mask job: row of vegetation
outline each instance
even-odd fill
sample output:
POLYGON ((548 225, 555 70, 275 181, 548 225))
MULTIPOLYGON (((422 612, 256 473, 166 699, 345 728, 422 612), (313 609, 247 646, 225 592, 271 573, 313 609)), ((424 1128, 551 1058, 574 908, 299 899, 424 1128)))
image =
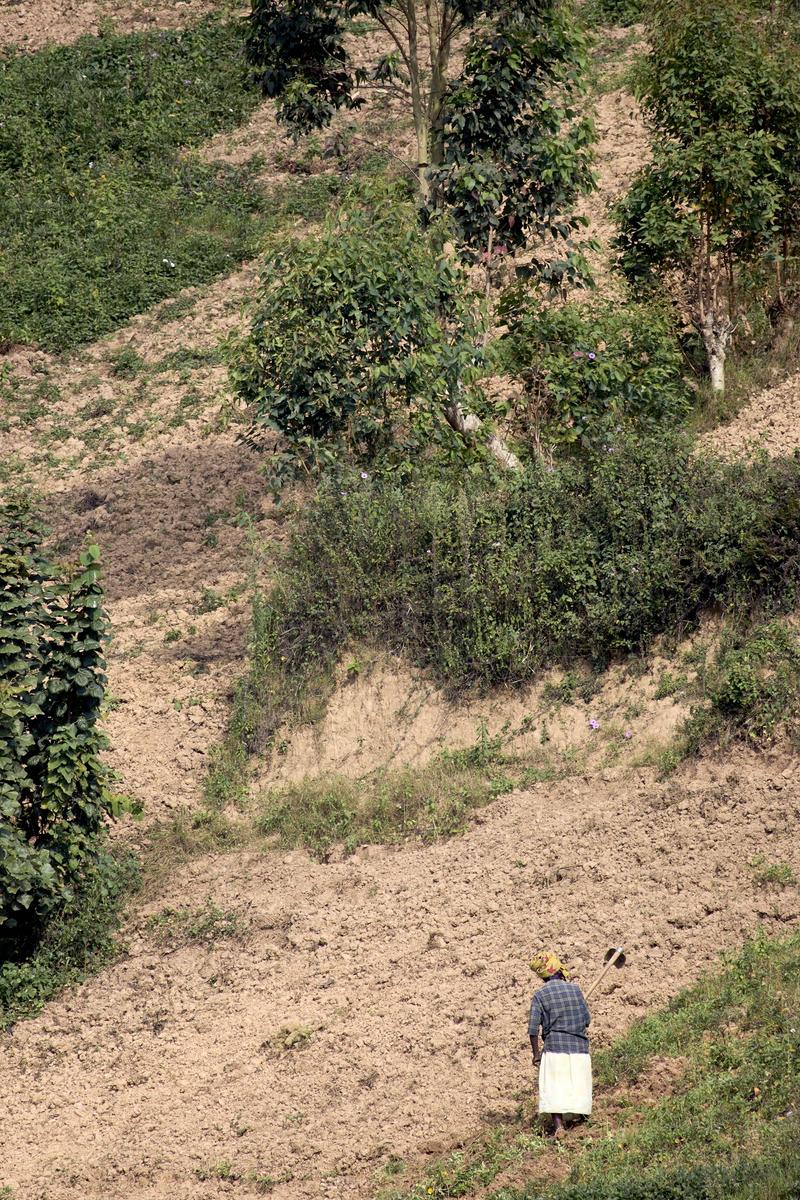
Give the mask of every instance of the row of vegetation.
POLYGON ((0 508, 0 610, 3 634, 0 650, 0 1025, 40 1005, 57 987, 80 976, 88 964, 112 952, 112 936, 118 921, 118 899, 135 875, 131 861, 110 852, 105 839, 105 820, 120 811, 121 801, 114 795, 99 756, 105 742, 98 725, 105 692, 104 643, 107 631, 99 579, 100 566, 97 546, 88 546, 75 570, 50 561, 42 550, 42 530, 25 505, 12 502, 0 508))

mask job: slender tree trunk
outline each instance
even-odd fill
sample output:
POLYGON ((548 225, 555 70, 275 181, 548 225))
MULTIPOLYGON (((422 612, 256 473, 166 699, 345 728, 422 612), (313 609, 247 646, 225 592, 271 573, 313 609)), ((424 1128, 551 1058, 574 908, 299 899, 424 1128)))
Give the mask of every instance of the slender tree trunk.
POLYGON ((427 116, 427 106, 423 92, 416 7, 416 0, 410 0, 405 8, 408 36, 408 62, 413 116, 417 147, 417 172, 422 200, 427 199, 427 173, 430 161, 429 150, 429 134, 427 116))
POLYGON ((431 76, 428 119, 430 134, 430 151, 431 165, 436 166, 440 165, 443 159, 443 134, 445 114, 445 97, 447 88, 453 16, 448 5, 437 0, 426 0, 426 13, 428 29, 431 76))
POLYGON ((713 307, 709 307, 705 312, 700 329, 707 356, 712 390, 713 394, 722 394, 725 390, 725 363, 727 351, 733 331, 733 325, 727 317, 715 311, 713 307))
MULTIPOLYGON (((454 430, 464 436, 478 432, 482 426, 481 420, 473 414, 466 414, 459 403, 455 402, 445 407, 444 412, 446 419, 454 430)), ((521 466, 520 461, 501 438, 492 432, 486 439, 486 445, 492 455, 500 465, 509 470, 518 470, 521 466)))

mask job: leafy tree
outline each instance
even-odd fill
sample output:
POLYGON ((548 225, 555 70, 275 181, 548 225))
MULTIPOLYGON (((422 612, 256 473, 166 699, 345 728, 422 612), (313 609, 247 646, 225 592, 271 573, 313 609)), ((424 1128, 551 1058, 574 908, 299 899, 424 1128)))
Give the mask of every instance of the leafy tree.
POLYGON ((97 725, 105 684, 103 642, 106 635, 97 546, 89 546, 81 557, 79 571, 74 575, 48 561, 41 549, 41 530, 23 505, 12 502, 0 508, 0 610, 2 629, 0 644, 0 958, 21 957, 31 949, 49 916, 70 901, 85 872, 95 864, 99 834, 113 804, 98 755, 105 742, 97 725))
POLYGON ((416 171, 423 202, 451 206, 464 244, 486 250, 522 245, 529 237, 566 237, 576 225, 575 217, 563 214, 579 191, 592 185, 588 149, 592 127, 576 117, 575 98, 584 64, 584 42, 562 0, 390 0, 253 0, 247 51, 264 94, 277 99, 279 119, 297 133, 326 126, 337 110, 358 107, 370 90, 401 98, 412 114, 416 138, 416 171), (388 49, 369 69, 355 64, 345 39, 348 20, 364 16, 374 19, 383 31, 388 49), (455 44, 469 36, 465 65, 458 79, 449 78, 455 44))
POLYGON ((464 436, 477 430, 487 405, 475 383, 481 343, 481 321, 464 286, 463 271, 451 254, 443 253, 437 227, 421 235, 413 207, 373 199, 365 203, 353 201, 331 216, 320 234, 277 242, 266 259, 260 296, 249 336, 239 344, 233 356, 232 375, 236 391, 249 408, 252 419, 250 440, 260 445, 266 428, 279 434, 284 452, 273 456, 276 483, 298 465, 312 472, 343 457, 366 465, 381 457, 384 466, 400 469, 432 443, 465 449, 464 436))
POLYGON ((621 265, 630 277, 641 282, 658 278, 666 282, 704 342, 713 390, 723 391, 725 359, 743 304, 742 272, 769 257, 783 232, 785 245, 797 218, 800 129, 800 58, 791 40, 772 37, 769 19, 734 0, 722 0, 710 6, 702 0, 681 0, 677 5, 661 0, 653 9, 650 56, 639 80, 639 91, 653 136, 653 160, 635 178, 631 190, 619 206, 621 265))
POLYGON ((569 9, 552 3, 527 10, 500 6, 493 23, 475 31, 470 39, 461 76, 451 84, 446 95, 446 111, 442 129, 441 164, 431 172, 435 206, 446 206, 456 225, 462 243, 488 260, 531 243, 563 245, 567 257, 557 260, 548 246, 542 259, 526 269, 551 283, 582 274, 586 265, 569 247, 571 235, 587 221, 571 212, 578 195, 595 187, 590 158, 595 132, 591 121, 581 116, 578 104, 586 60, 586 41, 569 9))

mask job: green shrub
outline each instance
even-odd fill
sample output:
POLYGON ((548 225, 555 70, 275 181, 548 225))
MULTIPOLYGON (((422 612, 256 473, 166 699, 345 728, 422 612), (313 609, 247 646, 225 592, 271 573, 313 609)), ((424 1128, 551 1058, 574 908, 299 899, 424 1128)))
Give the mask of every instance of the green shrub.
POLYGON ((181 151, 241 122, 258 100, 248 87, 239 27, 209 19, 188 30, 82 38, 74 45, 0 57, 0 241, 0 342, 34 342, 55 350, 101 335, 134 313, 188 285, 203 283, 254 250, 259 229, 252 216, 263 202, 250 167, 234 168, 200 162, 181 151))
POLYGON ((532 439, 597 446, 607 442, 622 423, 650 427, 678 423, 690 409, 689 394, 681 376, 682 360, 670 314, 654 306, 631 303, 621 305, 599 302, 590 309, 572 302, 559 308, 542 308, 512 292, 508 297, 510 333, 498 347, 499 366, 519 376, 525 383, 524 429, 532 439))
POLYGON ((122 905, 125 895, 135 886, 138 879, 138 868, 133 857, 101 851, 70 897, 48 922, 34 952, 25 961, 0 963, 0 1030, 39 1011, 45 1002, 65 987, 75 984, 113 959, 120 950, 115 937, 120 925, 122 905))
POLYGON ((735 632, 724 642, 704 677, 705 704, 694 709, 681 735, 687 752, 696 752, 703 744, 740 738, 750 742, 762 742, 773 737, 779 727, 797 729, 800 692, 800 642, 793 632, 780 622, 774 621, 747 633, 735 632))
POLYGON ((350 639, 373 641, 430 668, 450 686, 528 679, 543 665, 584 656, 601 665, 615 655, 639 649, 659 632, 679 632, 709 606, 760 597, 762 604, 790 603, 800 570, 800 462, 768 459, 751 466, 698 458, 682 438, 664 435, 645 439, 621 436, 607 451, 554 470, 540 461, 498 484, 467 475, 427 475, 405 488, 389 479, 362 479, 357 472, 326 483, 295 524, 278 588, 268 606, 269 648, 263 657, 285 673, 298 675, 340 653, 350 639))
POLYGON ((643 20, 645 14, 646 0, 588 0, 584 10, 584 17, 588 22, 612 25, 628 26, 643 20))
POLYGON ((97 546, 88 546, 75 574, 48 561, 41 550, 41 532, 25 506, 12 502, 0 508, 0 610, 4 637, 0 646, 0 962, 29 955, 50 918, 71 903, 86 874, 96 872, 105 820, 117 804, 106 788, 106 773, 98 756, 106 743, 98 727, 105 686, 103 644, 106 634, 97 546))
POLYGON ((232 357, 232 379, 238 395, 248 406, 253 426, 251 439, 260 445, 265 427, 276 431, 287 449, 284 466, 314 468, 343 456, 369 462, 390 451, 403 460, 433 439, 445 437, 444 407, 461 397, 474 360, 477 331, 468 306, 462 274, 454 262, 438 253, 434 234, 421 235, 415 208, 384 189, 354 196, 312 236, 273 240, 264 269, 260 296, 249 336, 238 345, 232 357))

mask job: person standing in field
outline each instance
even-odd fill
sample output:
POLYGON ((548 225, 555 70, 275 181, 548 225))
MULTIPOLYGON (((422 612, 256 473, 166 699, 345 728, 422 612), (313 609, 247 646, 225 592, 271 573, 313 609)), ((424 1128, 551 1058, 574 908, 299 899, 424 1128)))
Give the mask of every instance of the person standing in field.
POLYGON ((587 1031, 590 1021, 588 1006, 579 985, 569 981, 569 971, 553 952, 541 951, 535 955, 530 964, 531 969, 546 982, 534 993, 530 1009, 529 1032, 534 1066, 539 1066, 539 1114, 552 1114, 554 1122, 553 1137, 563 1137, 565 1114, 589 1116, 592 1108, 592 1074, 587 1031), (539 1029, 542 1033, 542 1050, 539 1049, 539 1029))

